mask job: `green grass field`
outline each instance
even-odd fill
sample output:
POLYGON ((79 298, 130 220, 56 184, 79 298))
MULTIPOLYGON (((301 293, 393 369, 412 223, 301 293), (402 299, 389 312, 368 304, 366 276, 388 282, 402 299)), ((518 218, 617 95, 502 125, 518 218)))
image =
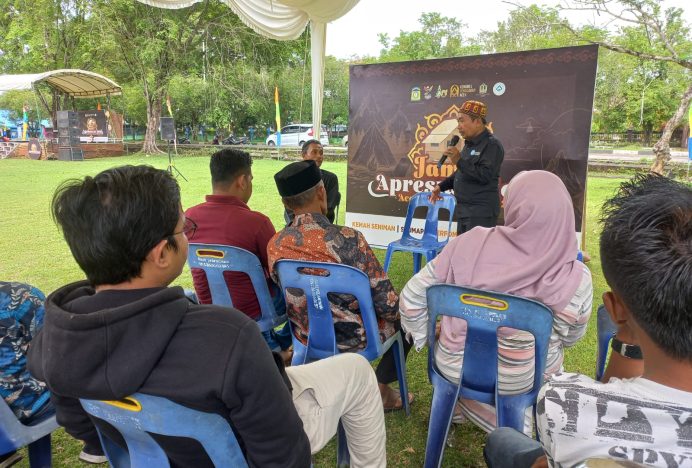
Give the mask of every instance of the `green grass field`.
MULTIPOLYGON (((164 169, 168 163, 165 156, 148 157, 137 155, 128 157, 91 160, 81 162, 0 160, 0 279, 26 282, 37 286, 47 294, 63 284, 84 278, 49 214, 49 204, 55 188, 66 179, 92 175, 112 166, 128 164, 147 164, 164 169)), ((431 392, 426 373, 426 352, 417 353, 413 349, 407 362, 409 385, 416 398, 409 418, 402 413, 386 414, 388 462, 390 466, 423 466, 431 392)), ((594 280, 594 312, 606 287, 601 271, 598 252, 599 214, 603 201, 615 192, 622 178, 591 176, 588 181, 586 248, 593 258, 590 264, 594 280)), ((282 208, 272 175, 287 163, 268 160, 254 161, 254 193, 249 206, 268 215, 278 230, 283 226, 282 208)), ((469 424, 453 427, 443 466, 484 466, 482 454, 485 434, 469 424)), ((207 157, 187 157, 178 159, 176 166, 189 181, 179 180, 184 208, 202 202, 211 189, 207 157)), ((595 367, 595 314, 585 338, 566 352, 565 366, 567 370, 593 375, 595 367)), ((76 458, 82 446, 60 430, 53 437, 54 466, 65 467, 80 465, 76 458)), ((400 253, 394 256, 390 276, 397 291, 401 290, 412 274, 411 257, 400 253)), ((315 466, 332 466, 335 461, 334 442, 316 456, 315 466)), ((325 162, 324 167, 340 176, 342 195, 345 191, 346 162, 325 162)), ((188 268, 175 283, 187 288, 192 288, 190 272, 188 268)), ((343 224, 345 210, 342 205, 338 223, 343 224)), ((377 250, 377 256, 383 261, 385 251, 377 250)), ((19 466, 29 466, 25 458, 19 466)))

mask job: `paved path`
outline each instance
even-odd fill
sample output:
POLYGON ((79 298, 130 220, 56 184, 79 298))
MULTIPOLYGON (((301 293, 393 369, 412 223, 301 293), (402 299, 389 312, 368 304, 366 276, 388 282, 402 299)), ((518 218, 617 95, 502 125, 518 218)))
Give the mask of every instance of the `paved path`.
MULTIPOLYGON (((631 150, 597 150, 591 149, 589 152, 589 160, 615 160, 633 162, 638 162, 643 159, 653 161, 654 158, 652 150, 643 150, 639 151, 631 150)), ((672 162, 680 162, 684 163, 688 161, 688 153, 681 151, 671 151, 672 162)))

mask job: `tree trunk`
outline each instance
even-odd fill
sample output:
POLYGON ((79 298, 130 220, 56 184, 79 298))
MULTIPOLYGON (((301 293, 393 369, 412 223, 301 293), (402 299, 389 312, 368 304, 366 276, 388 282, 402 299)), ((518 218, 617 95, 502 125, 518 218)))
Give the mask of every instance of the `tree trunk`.
POLYGON ((680 123, 692 99, 692 85, 690 85, 682 97, 681 103, 672 118, 666 124, 663 130, 661 137, 653 147, 654 154, 656 159, 650 169, 653 172, 663 175, 664 169, 667 162, 671 159, 670 150, 670 140, 674 131, 680 123))
POLYGON ((156 92, 150 99, 147 99, 147 124, 143 147, 142 150, 145 154, 153 154, 163 152, 157 148, 156 138, 159 127, 159 123, 162 107, 162 100, 161 93, 156 92))

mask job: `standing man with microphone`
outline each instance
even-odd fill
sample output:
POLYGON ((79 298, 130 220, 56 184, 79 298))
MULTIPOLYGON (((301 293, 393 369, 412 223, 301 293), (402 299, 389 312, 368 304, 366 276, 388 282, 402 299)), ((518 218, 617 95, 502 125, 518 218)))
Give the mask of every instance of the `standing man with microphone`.
POLYGON ((452 145, 444 153, 440 161, 440 166, 447 158, 458 168, 454 173, 435 187, 432 192, 431 201, 435 201, 440 198, 440 193, 452 189, 457 202, 454 218, 457 222, 457 235, 461 234, 477 226, 494 227, 498 219, 500 204, 498 186, 501 165, 504 157, 504 149, 501 143, 486 127, 487 106, 483 102, 470 100, 463 103, 458 120, 458 129, 465 142, 461 152, 455 146, 458 138, 452 140, 452 145))

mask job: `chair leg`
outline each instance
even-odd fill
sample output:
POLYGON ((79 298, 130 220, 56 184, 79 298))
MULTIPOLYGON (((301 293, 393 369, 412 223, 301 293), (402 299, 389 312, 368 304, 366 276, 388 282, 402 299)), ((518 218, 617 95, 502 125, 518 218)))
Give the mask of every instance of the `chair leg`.
POLYGON ((406 362, 404 354, 402 341, 404 338, 399 331, 400 335, 395 344, 396 348, 394 354, 395 364, 402 402, 406 415, 410 416, 410 406, 408 398, 408 389, 406 371, 406 362))
POLYGON ((430 414, 424 466, 426 468, 439 468, 442 461, 446 442, 453 414, 455 403, 457 399, 457 387, 450 383, 442 382, 438 382, 434 387, 430 414))
POLYGON ((496 395, 496 417, 497 427, 510 427, 520 432, 524 433, 525 413, 525 407, 519 405, 510 397, 506 399, 496 395))
POLYGON ((348 468, 350 465, 350 453, 348 449, 346 434, 341 421, 340 421, 338 425, 337 434, 337 468, 348 468))
POLYGON ((293 366, 301 365, 306 363, 307 353, 307 347, 303 346, 296 346, 295 341, 297 340, 293 339, 294 347, 293 345, 294 351, 292 358, 291 363, 292 367, 293 366))
POLYGON ((419 272, 421 268, 422 254, 420 253, 413 253, 414 270, 414 274, 415 274, 419 272))
POLYGON ((609 342, 609 340, 602 340, 601 337, 598 337, 598 345, 596 373, 596 380, 600 381, 604 373, 606 365, 609 342))
POLYGON ((388 273, 389 265, 390 267, 391 258, 393 253, 393 249, 392 246, 388 246, 385 257, 384 266, 384 271, 388 273))
POLYGON ((428 262, 432 261, 437 255, 439 253, 435 250, 431 250, 426 252, 426 261, 428 262))
POLYGON ((39 439, 28 445, 29 459, 31 468, 51 468, 51 436, 49 434, 39 439))

